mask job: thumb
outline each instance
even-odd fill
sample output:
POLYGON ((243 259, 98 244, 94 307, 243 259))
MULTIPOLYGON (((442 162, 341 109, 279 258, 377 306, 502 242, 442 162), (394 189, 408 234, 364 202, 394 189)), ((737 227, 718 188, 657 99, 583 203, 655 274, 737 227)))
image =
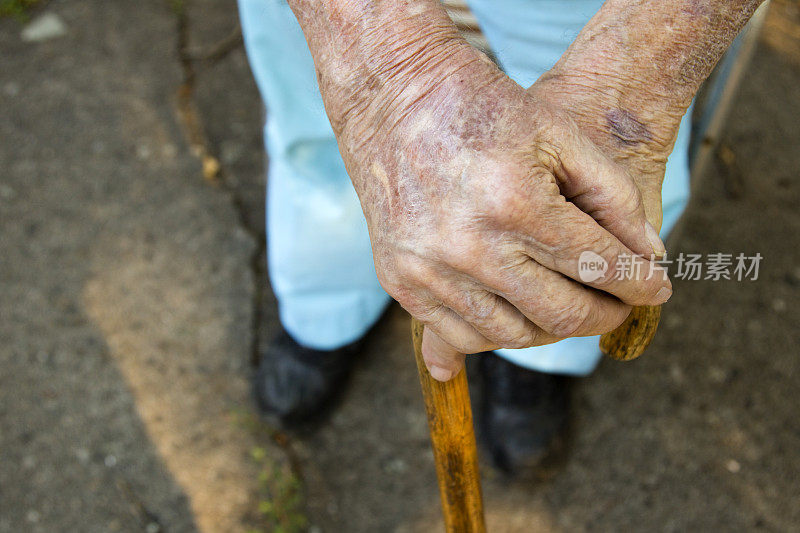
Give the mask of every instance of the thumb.
POLYGON ((422 353, 425 364, 432 377, 438 381, 444 382, 448 381, 457 375, 464 368, 465 354, 461 353, 444 341, 434 332, 430 328, 426 327, 423 332, 422 349, 422 353))

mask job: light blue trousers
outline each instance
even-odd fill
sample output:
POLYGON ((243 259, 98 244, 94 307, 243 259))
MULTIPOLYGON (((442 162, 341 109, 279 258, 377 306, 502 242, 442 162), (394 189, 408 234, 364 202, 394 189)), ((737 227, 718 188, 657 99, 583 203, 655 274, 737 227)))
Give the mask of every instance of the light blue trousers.
MULTIPOLYGON (((378 318, 390 300, 376 279, 366 224, 358 200, 346 172, 318 90, 313 62, 300 28, 285 0, 239 0, 243 33, 250 64, 267 109, 265 140, 269 161, 267 196, 267 238, 270 281, 277 298, 282 325, 299 343, 320 350, 335 349, 360 338, 378 318)), ((598 10, 603 0, 470 0, 470 5, 502 67, 513 80, 527 87, 554 64, 592 15, 598 10)), ((590 374, 600 359, 597 337, 571 338, 549 346, 517 350, 499 350, 500 355, 522 366, 546 372, 580 375, 590 374)), ((687 158, 690 126, 688 114, 683 121, 673 154, 669 159, 663 192, 664 214, 662 237, 672 228, 685 207, 689 191, 687 158)))

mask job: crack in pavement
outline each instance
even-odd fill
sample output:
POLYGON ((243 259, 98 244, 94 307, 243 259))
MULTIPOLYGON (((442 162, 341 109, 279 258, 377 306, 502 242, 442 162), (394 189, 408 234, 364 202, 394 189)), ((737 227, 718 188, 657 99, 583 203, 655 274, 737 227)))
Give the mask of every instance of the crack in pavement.
MULTIPOLYGON (((247 205, 237 190, 236 185, 221 163, 205 131, 202 118, 194 99, 196 78, 199 71, 194 64, 201 62, 205 69, 214 65, 243 45, 241 29, 238 25, 229 35, 204 50, 191 49, 189 42, 190 27, 185 2, 173 0, 172 5, 177 25, 177 52, 182 71, 183 80, 177 90, 177 115, 193 154, 201 161, 203 176, 209 184, 228 195, 236 213, 238 224, 256 244, 248 262, 253 280, 253 287, 250 353, 250 366, 256 367, 260 359, 261 334, 264 315, 263 289, 267 283, 267 273, 265 265, 266 239, 264 232, 249 221, 247 205)), ((293 474, 299 479, 303 479, 300 461, 288 434, 270 425, 268 433, 270 438, 286 455, 293 474)))

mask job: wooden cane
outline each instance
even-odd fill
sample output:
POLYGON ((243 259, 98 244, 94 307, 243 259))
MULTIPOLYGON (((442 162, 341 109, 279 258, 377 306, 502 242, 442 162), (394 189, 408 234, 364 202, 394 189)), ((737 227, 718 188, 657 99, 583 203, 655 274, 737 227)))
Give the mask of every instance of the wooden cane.
MULTIPOLYGON (((445 383, 434 380, 426 368, 422 355, 423 324, 412 318, 412 332, 415 355, 426 408, 446 529, 446 533, 461 533, 486 532, 473 420, 466 373, 463 369, 456 377, 445 383)), ((655 334, 660 317, 661 310, 660 306, 635 307, 625 322, 615 330, 601 337, 600 347, 605 354, 615 359, 625 361, 634 359, 643 353, 655 334)))
POLYGON ((601 336, 600 343, 600 348, 603 353, 616 360, 627 361, 637 358, 643 353, 652 340, 657 330, 661 314, 661 306, 640 306, 634 308, 626 320, 614 330, 601 336))
POLYGON ((412 332, 415 355, 427 413, 446 531, 450 533, 483 533, 485 529, 477 452, 466 372, 462 370, 456 377, 445 383, 434 380, 425 366, 422 355, 423 324, 412 318, 412 332))

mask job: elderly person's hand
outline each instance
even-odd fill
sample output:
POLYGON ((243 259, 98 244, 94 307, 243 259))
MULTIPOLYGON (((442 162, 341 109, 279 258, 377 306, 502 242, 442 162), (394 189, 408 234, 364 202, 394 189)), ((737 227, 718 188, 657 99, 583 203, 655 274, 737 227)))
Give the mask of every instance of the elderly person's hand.
MULTIPOLYGON (((584 28, 555 67, 529 89, 528 94, 570 116, 578 125, 581 133, 587 135, 603 152, 630 173, 641 196, 648 221, 656 228, 660 228, 662 221, 661 191, 667 159, 672 150, 681 120, 697 90, 736 35, 760 4, 762 0, 665 0, 658 2, 606 0, 601 9, 584 28)), ((432 337, 427 339, 440 353, 449 353, 450 360, 457 357, 452 348, 432 337)))
POLYGON ((671 152, 680 121, 671 119, 662 120, 661 137, 657 137, 629 111, 622 111, 608 95, 609 81, 605 79, 591 79, 581 76, 559 75, 554 68, 527 90, 530 95, 547 102, 567 114, 578 126, 582 134, 586 135, 603 153, 628 172, 640 193, 647 219, 653 227, 660 230, 662 221, 662 206, 661 195, 667 159, 671 152))
POLYGON ((379 279, 388 292, 437 336, 425 334, 424 357, 436 378, 447 379, 459 370, 465 354, 497 348, 519 348, 543 344, 568 336, 599 334, 614 328, 626 318, 631 305, 663 303, 672 291, 662 275, 647 276, 652 265, 635 255, 664 251, 655 231, 646 221, 638 189, 628 174, 601 153, 562 110, 524 91, 457 35, 439 7, 420 0, 416 9, 391 14, 392 7, 354 12, 348 2, 331 3, 327 20, 344 24, 338 32, 346 46, 315 38, 315 25, 298 12, 316 60, 322 93, 347 167, 360 198, 367 220, 379 279), (585 251, 595 252, 609 264, 606 275, 582 285, 578 273, 578 258, 585 251), (622 279, 614 275, 616 262, 622 256, 633 257, 641 266, 639 279, 622 279), (347 35, 367 15, 375 26, 372 34, 347 35), (380 25, 389 21, 396 22, 390 29, 380 25))
POLYGON ((697 91, 723 53, 762 0, 664 0, 658 3, 624 0, 607 0, 599 11, 582 30, 556 65, 533 85, 528 92, 569 114, 579 127, 604 153, 629 172, 641 193, 647 217, 653 226, 660 229, 662 220, 661 193, 667 159, 672 151, 681 120, 697 91))
POLYGON ((562 109, 519 87, 458 35, 437 2, 420 0, 400 4, 322 1, 323 15, 305 10, 301 0, 293 6, 308 39, 317 66, 321 91, 347 168, 361 200, 370 233, 378 277, 387 292, 428 327, 422 351, 434 378, 448 380, 463 366, 463 355, 498 348, 520 348, 544 344, 564 337, 598 334, 611 330, 624 320, 632 305, 661 304, 669 298, 672 289, 657 265, 637 256, 663 252, 663 245, 646 219, 638 188, 626 171, 601 153, 562 109), (579 257, 588 250, 599 255, 610 265, 603 277, 583 283, 578 273, 579 257), (626 278, 615 275, 617 260, 624 255, 638 263, 639 277, 626 278))
POLYGON ((640 280, 615 277, 617 258, 664 251, 654 229, 647 225, 640 195, 630 177, 581 135, 567 114, 528 94, 470 48, 457 52, 425 81, 401 79, 399 87, 391 87, 388 106, 377 100, 343 120, 338 138, 347 167, 360 196, 369 227, 379 280, 389 293, 455 350, 426 337, 424 354, 435 376, 445 379, 460 370, 460 355, 498 348, 519 348, 549 343, 564 337, 598 334, 613 329, 626 318, 632 304, 658 304, 670 297, 669 283, 660 274, 643 280, 650 268, 641 258, 640 280), (588 283, 594 290, 581 284, 578 269, 580 255, 591 250, 604 258, 609 266, 607 275, 588 283))

